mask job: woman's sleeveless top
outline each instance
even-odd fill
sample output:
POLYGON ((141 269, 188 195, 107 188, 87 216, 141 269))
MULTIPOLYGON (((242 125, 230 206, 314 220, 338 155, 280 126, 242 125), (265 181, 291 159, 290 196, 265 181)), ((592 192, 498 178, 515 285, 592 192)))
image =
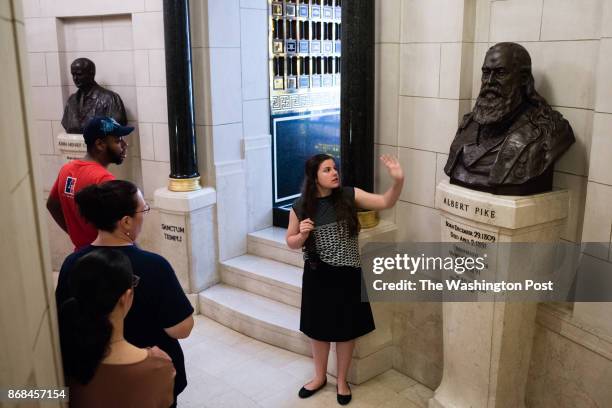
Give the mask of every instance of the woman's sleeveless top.
MULTIPOLYGON (((359 267, 360 263, 358 239, 358 236, 350 237, 347 222, 343 220, 338 221, 335 209, 330 195, 326 197, 317 198, 318 204, 314 220, 315 230, 311 232, 314 236, 317 255, 321 261, 334 266, 344 266, 359 267)), ((302 198, 300 197, 293 205, 293 209, 300 221, 306 218, 303 213, 302 208, 302 198)), ((343 193, 350 201, 355 206, 355 192, 353 187, 343 187, 343 193)), ((309 255, 307 250, 303 247, 304 259, 305 261, 309 259, 309 255)))

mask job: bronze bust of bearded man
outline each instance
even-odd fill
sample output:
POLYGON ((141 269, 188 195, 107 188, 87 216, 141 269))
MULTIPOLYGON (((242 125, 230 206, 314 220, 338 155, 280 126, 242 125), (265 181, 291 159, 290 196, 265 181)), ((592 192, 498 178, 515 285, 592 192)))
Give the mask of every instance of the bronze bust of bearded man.
POLYGON ((102 87, 96 83, 94 79, 96 71, 94 62, 86 58, 78 58, 73 61, 71 65, 71 74, 74 82, 78 89, 76 93, 70 95, 66 104, 61 124, 68 133, 82 133, 91 118, 97 116, 110 116, 123 126, 127 125, 127 120, 126 113, 123 102, 118 94, 102 87))
POLYGON ((448 160, 444 169, 451 183, 477 190, 506 195, 528 195, 552 190, 553 165, 575 140, 572 128, 559 112, 553 110, 543 97, 536 92, 531 67, 531 59, 526 49, 517 43, 499 43, 488 49, 482 69, 482 83, 480 92, 472 112, 464 116, 451 146, 448 160))

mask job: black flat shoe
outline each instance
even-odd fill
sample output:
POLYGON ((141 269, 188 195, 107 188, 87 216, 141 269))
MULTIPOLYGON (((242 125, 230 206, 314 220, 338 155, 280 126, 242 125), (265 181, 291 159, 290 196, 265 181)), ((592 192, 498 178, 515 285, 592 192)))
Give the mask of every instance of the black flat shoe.
MULTIPOLYGON (((338 393, 338 385, 337 388, 337 402, 341 405, 346 405, 350 403, 352 398, 352 394, 344 395, 338 393)), ((350 391, 350 386, 347 382, 347 385, 350 391)))
POLYGON ((313 390, 309 390, 304 387, 303 387, 299 390, 298 395, 302 399, 310 397, 320 390, 326 386, 327 382, 327 378, 326 378, 322 385, 317 388, 313 390))

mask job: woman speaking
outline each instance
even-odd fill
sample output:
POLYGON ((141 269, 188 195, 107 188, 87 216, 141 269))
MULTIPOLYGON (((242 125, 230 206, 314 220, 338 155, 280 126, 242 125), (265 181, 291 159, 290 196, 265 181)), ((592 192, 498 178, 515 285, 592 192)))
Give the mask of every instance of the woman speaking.
POLYGON ((299 396, 304 399, 311 396, 326 385, 327 362, 331 342, 336 342, 337 364, 337 402, 343 406, 351 401, 350 388, 346 380, 352 356, 356 338, 373 331, 375 327, 369 302, 361 302, 361 291, 362 281, 358 243, 359 223, 357 217, 357 209, 380 210, 392 207, 399 197, 403 184, 403 172, 396 158, 385 155, 380 158, 393 181, 392 187, 382 195, 369 193, 358 188, 342 187, 334 159, 329 155, 320 154, 312 157, 305 163, 305 176, 301 197, 295 202, 291 211, 286 240, 289 247, 294 249, 303 248, 305 261, 303 274, 300 330, 310 338, 315 369, 315 377, 300 389, 299 396))

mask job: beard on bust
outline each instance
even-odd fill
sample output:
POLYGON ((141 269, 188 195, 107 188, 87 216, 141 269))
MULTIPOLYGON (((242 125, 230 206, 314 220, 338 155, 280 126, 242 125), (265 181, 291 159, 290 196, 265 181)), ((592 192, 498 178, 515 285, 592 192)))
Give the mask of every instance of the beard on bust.
POLYGON ((508 116, 519 106, 522 101, 521 91, 518 87, 512 89, 509 95, 504 95, 499 88, 492 86, 486 86, 481 89, 473 110, 473 117, 476 122, 482 125, 488 125, 498 123, 502 121, 508 116))

